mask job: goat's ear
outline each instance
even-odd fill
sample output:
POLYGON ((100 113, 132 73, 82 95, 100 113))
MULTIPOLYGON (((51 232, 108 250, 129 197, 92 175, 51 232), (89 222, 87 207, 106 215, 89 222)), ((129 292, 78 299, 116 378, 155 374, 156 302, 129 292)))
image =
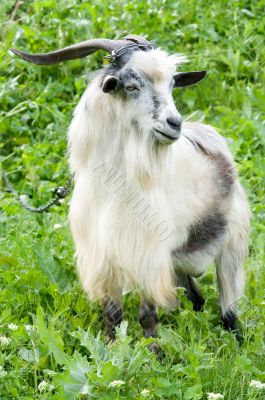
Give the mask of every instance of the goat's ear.
POLYGON ((115 90, 117 87, 119 83, 119 79, 116 76, 112 75, 107 75, 103 81, 102 86, 102 88, 103 92, 108 93, 109 93, 115 90))
POLYGON ((206 71, 193 71, 191 72, 181 72, 174 75, 174 79, 175 83, 174 82, 174 87, 183 87, 192 85, 198 82, 204 78, 206 74, 206 71))

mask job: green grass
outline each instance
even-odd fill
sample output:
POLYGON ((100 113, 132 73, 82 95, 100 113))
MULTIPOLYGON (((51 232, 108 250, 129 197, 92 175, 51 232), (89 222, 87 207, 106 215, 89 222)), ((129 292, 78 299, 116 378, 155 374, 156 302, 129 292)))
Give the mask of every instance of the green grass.
POLYGON ((206 302, 204 313, 194 313, 190 304, 183 296, 184 308, 168 313, 160 311, 161 324, 158 341, 165 357, 160 363, 149 353, 137 322, 139 302, 138 295, 127 295, 124 300, 125 321, 118 332, 118 340, 111 346, 106 346, 103 339, 101 310, 98 304, 90 303, 82 291, 75 271, 74 250, 67 220, 67 201, 60 207, 56 206, 48 213, 39 216, 24 211, 10 195, 1 190, 0 261, 0 336, 8 339, 0 339, 0 399, 84 399, 88 398, 111 399, 207 399, 207 392, 222 393, 226 400, 265 399, 265 390, 249 387, 250 380, 265 382, 265 347, 264 340, 265 322, 264 217, 265 213, 264 196, 265 101, 264 88, 265 82, 264 1, 155 0, 147 2, 134 0, 111 2, 104 0, 85 2, 78 0, 44 0, 24 1, 14 13, 15 0, 6 0, 0 4, 1 71, 0 76, 0 162, 18 191, 28 196, 31 203, 37 206, 49 199, 53 189, 67 180, 66 133, 73 110, 88 82, 90 71, 96 70, 102 62, 104 53, 47 68, 31 65, 7 54, 7 50, 12 47, 34 52, 51 50, 93 37, 119 38, 128 33, 145 34, 167 50, 185 52, 191 59, 189 68, 207 69, 208 77, 201 85, 175 93, 176 103, 183 114, 213 125, 226 137, 236 160, 238 171, 250 201, 253 214, 249 257, 246 264, 246 292, 238 307, 245 342, 240 347, 232 334, 224 332, 220 326, 214 270, 210 269, 200 282, 206 302), (109 387, 110 383, 117 380, 125 382, 121 386, 109 387), (15 331, 8 327, 11 323, 18 327, 15 331))

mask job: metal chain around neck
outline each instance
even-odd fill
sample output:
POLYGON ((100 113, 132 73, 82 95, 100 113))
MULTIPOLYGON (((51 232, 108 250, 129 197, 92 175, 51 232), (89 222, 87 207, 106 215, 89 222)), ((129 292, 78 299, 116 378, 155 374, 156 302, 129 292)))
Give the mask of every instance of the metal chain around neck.
POLYGON ((17 200, 21 205, 22 207, 31 212, 36 213, 42 213, 49 210, 54 204, 60 205, 60 204, 59 200, 65 198, 69 193, 71 188, 72 182, 72 177, 69 177, 67 181, 66 185, 57 187, 54 192, 53 197, 52 199, 45 204, 41 206, 37 207, 33 207, 28 204, 23 197, 16 192, 8 178, 5 172, 3 170, 2 174, 3 180, 5 184, 5 191, 12 194, 17 200))

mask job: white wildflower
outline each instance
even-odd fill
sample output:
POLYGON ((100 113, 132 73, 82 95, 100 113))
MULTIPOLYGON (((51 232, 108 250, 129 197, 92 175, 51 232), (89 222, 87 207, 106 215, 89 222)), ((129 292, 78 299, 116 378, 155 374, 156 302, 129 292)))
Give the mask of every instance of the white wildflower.
POLYGON ((207 393, 208 399, 209 400, 215 400, 224 399, 224 396, 222 394, 218 393, 207 393))
POLYGON ((146 397, 148 397, 150 394, 150 390, 146 389, 143 389, 141 392, 141 396, 146 397))
POLYGON ((0 377, 4 377, 8 374, 7 373, 4 369, 3 366, 0 365, 0 377))
POLYGON ((62 225, 60 224, 54 224, 53 228, 56 230, 62 228, 62 225))
POLYGON ((1 336, 0 339, 0 343, 4 346, 6 346, 10 343, 11 339, 10 339, 5 336, 1 336))
POLYGON ((260 381, 255 380, 251 380, 250 384, 248 385, 251 387, 257 389, 265 389, 265 383, 263 383, 260 381))
POLYGON ((48 386, 48 382, 44 380, 41 382, 40 383, 38 386, 38 390, 41 392, 44 391, 47 387, 48 386))
POLYGON ((119 387, 125 384, 125 382, 121 380, 115 380, 111 382, 110 382, 109 386, 110 388, 119 387))
POLYGON ((33 330, 33 326, 31 325, 25 325, 25 328, 27 332, 29 332, 33 330))
POLYGON ((8 323, 8 328, 13 331, 16 331, 18 328, 18 326, 12 323, 10 323, 9 325, 8 323))

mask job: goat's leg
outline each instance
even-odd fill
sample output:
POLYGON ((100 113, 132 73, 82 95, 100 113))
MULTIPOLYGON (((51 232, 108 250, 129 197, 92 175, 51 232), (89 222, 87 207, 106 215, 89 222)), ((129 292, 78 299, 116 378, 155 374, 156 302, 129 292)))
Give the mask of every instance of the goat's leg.
POLYGON ((143 329, 144 336, 147 338, 150 337, 157 337, 157 330, 158 320, 157 311, 155 306, 149 302, 145 300, 144 299, 141 303, 140 307, 139 320, 140 324, 143 329))
POLYGON ((244 287, 244 274, 242 266, 243 262, 242 251, 240 248, 235 249, 233 245, 232 241, 226 244, 216 261, 217 280, 219 292, 219 300, 223 325, 226 330, 236 331, 238 339, 241 339, 237 330, 237 325, 236 302, 242 295, 244 287))
POLYGON ((201 292, 196 282, 195 278, 185 273, 179 272, 176 275, 176 282, 177 286, 180 286, 185 288, 187 292, 187 298, 193 303, 193 307, 194 311, 201 311, 205 302, 204 298, 202 297, 201 292))
POLYGON ((244 283, 244 277, 243 270, 241 265, 235 262, 233 253, 229 255, 225 250, 217 259, 216 262, 217 280, 219 292, 219 299, 220 307, 222 318, 223 325, 226 330, 236 331, 237 327, 236 301, 241 297, 243 291, 244 283))
POLYGON ((242 191, 240 188, 236 188, 234 195, 233 207, 231 210, 225 237, 224 240, 221 251, 216 260, 216 264, 217 280, 219 292, 219 300, 224 328, 228 330, 236 331, 236 335, 239 340, 242 340, 237 329, 236 301, 242 296, 244 288, 244 276, 243 265, 248 252, 249 213, 249 209, 242 191))
POLYGON ((223 315, 222 316, 222 320, 224 329, 227 330, 236 331, 237 329, 237 315, 235 311, 235 310, 227 312, 223 315))
POLYGON ((204 298, 202 297, 200 289, 197 284, 195 278, 194 278, 189 275, 187 275, 188 283, 187 296, 190 301, 192 301, 194 311, 201 311, 205 302, 204 298))
MULTIPOLYGON (((144 336, 147 338, 152 337, 156 338, 157 336, 158 319, 157 312, 157 307, 146 300, 142 300, 141 302, 139 316, 139 321, 141 326, 143 330, 144 336)), ((159 355, 159 349, 157 344, 156 343, 152 343, 149 347, 150 351, 151 351, 159 355)))
POLYGON ((110 297, 106 297, 103 302, 104 310, 104 318, 105 332, 107 340, 107 341, 111 341, 115 339, 115 327, 119 325, 121 323, 122 319, 122 311, 121 302, 116 300, 111 299, 110 297))

